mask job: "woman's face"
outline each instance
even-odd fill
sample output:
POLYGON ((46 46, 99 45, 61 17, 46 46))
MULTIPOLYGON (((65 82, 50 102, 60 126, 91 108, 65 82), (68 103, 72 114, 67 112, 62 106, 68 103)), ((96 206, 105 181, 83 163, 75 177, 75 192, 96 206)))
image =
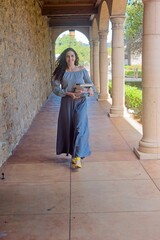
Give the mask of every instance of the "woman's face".
POLYGON ((73 65, 74 64, 76 59, 75 54, 73 51, 68 51, 66 55, 66 61, 67 65, 73 65))

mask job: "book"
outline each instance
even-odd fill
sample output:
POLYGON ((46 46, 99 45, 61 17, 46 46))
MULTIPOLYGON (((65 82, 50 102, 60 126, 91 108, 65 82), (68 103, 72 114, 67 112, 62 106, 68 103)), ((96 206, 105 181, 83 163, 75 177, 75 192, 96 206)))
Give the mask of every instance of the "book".
POLYGON ((81 87, 84 88, 89 88, 93 86, 93 84, 85 83, 84 84, 80 84, 81 87))
POLYGON ((86 90, 84 89, 89 88, 93 86, 93 84, 85 83, 83 84, 76 84, 74 87, 75 91, 78 90, 86 90))
POLYGON ((86 94, 88 95, 88 88, 92 87, 94 85, 92 84, 85 83, 83 84, 76 84, 74 87, 74 91, 76 95, 77 96, 87 95, 86 94), (81 91, 84 91, 82 94, 81 91))

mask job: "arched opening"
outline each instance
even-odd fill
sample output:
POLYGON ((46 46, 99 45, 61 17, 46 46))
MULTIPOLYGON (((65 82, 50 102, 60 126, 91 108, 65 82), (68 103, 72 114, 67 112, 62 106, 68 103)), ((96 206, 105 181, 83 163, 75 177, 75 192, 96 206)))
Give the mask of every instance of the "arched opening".
POLYGON ((72 29, 71 29, 61 33, 57 38, 55 42, 55 60, 63 51, 63 50, 69 47, 74 48, 77 53, 79 57, 79 64, 86 67, 88 71, 90 68, 90 46, 88 38, 82 32, 72 29))

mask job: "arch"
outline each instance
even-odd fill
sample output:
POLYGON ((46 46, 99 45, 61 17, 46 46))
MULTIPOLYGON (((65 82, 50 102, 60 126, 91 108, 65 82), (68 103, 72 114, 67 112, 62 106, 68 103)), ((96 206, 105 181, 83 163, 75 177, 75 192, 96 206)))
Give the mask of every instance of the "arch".
MULTIPOLYGON (((88 43, 89 41, 89 40, 86 36, 85 34, 78 30, 74 29, 75 33, 75 35, 76 41, 79 37, 81 41, 81 38, 85 43, 87 39, 88 43)), ((56 39, 56 41, 58 37, 60 37, 61 34, 65 34, 65 33, 70 35, 69 30, 65 30, 65 31, 61 33, 56 39)))
POLYGON ((99 38, 98 33, 98 24, 96 16, 93 20, 92 24, 91 33, 92 37, 91 35, 92 39, 98 39, 99 38))
POLYGON ((99 9, 99 22, 98 26, 99 24, 98 28, 99 26, 99 31, 108 30, 109 20, 109 11, 108 6, 105 0, 104 0, 101 5, 99 9))
POLYGON ((69 31, 69 29, 74 29, 75 31, 79 31, 81 33, 85 35, 85 36, 88 40, 89 42, 89 29, 85 28, 79 28, 81 27, 74 28, 70 27, 72 28, 57 28, 52 30, 52 40, 55 44, 56 39, 63 33, 66 31, 69 31))
POLYGON ((79 64, 82 65, 89 65, 90 61, 90 47, 88 39, 82 32, 75 30, 75 34, 72 33, 71 36, 68 30, 66 30, 60 34, 55 40, 55 44, 52 46, 54 47, 53 52, 54 66, 55 68, 55 62, 60 53, 64 51, 66 48, 70 47, 74 49, 76 49, 75 50, 79 56, 79 64), (83 54, 81 50, 81 45, 84 45, 82 46, 83 50, 83 54))

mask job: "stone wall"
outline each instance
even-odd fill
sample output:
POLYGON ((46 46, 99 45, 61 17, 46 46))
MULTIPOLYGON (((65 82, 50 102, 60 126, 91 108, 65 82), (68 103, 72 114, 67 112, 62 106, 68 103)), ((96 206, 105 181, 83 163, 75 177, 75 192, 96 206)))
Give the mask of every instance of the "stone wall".
POLYGON ((46 18, 42 16, 38 3, 34 0, 1 0, 0 3, 0 165, 6 160, 30 125, 35 115, 42 105, 42 104, 47 98, 51 90, 50 78, 51 76, 51 69, 50 56, 51 51, 50 34, 46 18))

